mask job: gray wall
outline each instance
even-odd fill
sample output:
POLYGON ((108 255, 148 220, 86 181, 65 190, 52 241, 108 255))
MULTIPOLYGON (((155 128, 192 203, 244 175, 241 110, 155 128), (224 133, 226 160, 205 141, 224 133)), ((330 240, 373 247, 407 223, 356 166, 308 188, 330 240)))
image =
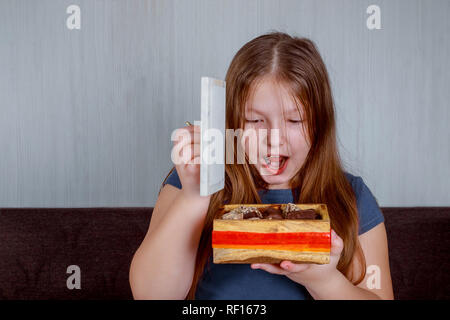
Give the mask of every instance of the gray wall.
POLYGON ((450 0, 419 1, 415 0, 279 1, 275 0, 121 1, 30 1, 0 0, 0 207, 54 207, 153 206, 162 180, 170 168, 171 132, 188 120, 200 120, 200 77, 205 75, 223 78, 233 55, 246 41, 273 29, 312 38, 323 55, 331 77, 336 105, 340 148, 347 170, 363 178, 382 206, 450 206, 449 84, 450 80, 450 0), (72 3, 81 7, 81 30, 68 30, 66 9, 72 3), (366 9, 372 3, 381 7, 381 30, 368 30, 366 9))

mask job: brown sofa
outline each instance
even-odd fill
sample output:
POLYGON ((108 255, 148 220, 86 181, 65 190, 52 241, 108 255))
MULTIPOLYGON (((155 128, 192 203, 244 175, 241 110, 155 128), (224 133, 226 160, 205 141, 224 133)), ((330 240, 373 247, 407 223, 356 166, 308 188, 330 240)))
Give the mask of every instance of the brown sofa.
MULTIPOLYGON (((143 239, 149 224, 153 208, 39 208, 0 208, 0 299, 132 299, 128 278, 129 267, 133 254, 143 239), (67 289, 66 282, 68 276, 67 267, 71 265, 78 265, 81 271, 81 289, 67 289)), ((389 243, 390 263, 395 299, 450 299, 449 257, 450 215, 450 207, 415 207, 413 208, 382 208, 385 217, 389 243)))

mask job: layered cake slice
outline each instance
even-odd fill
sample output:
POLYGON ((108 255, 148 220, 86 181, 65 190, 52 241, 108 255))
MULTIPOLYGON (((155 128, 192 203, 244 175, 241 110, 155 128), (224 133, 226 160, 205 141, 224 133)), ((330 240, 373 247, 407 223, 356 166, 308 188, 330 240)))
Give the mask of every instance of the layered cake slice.
POLYGON ((212 242, 214 263, 278 263, 284 260, 301 263, 317 263, 322 264, 329 263, 329 256, 331 244, 330 223, 326 204, 290 204, 264 204, 224 205, 214 219, 213 224, 212 242))

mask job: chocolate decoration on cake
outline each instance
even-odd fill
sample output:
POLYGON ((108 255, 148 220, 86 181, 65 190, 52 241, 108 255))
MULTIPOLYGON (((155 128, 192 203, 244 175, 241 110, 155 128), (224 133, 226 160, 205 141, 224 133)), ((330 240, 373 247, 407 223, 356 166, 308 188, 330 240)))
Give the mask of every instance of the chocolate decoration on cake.
POLYGON ((283 219, 283 217, 280 209, 270 207, 268 208, 262 212, 264 219, 273 220, 278 220, 283 219))
POLYGON ((248 207, 246 208, 250 208, 250 210, 244 211, 243 214, 243 218, 246 219, 255 219, 255 218, 259 219, 263 218, 262 214, 261 213, 257 208, 252 207, 248 207))
POLYGON ((302 209, 298 207, 294 204, 292 203, 288 203, 285 207, 283 211, 283 215, 285 219, 313 219, 311 220, 317 219, 321 219, 320 215, 316 210, 312 209, 302 209))
POLYGON ((256 207, 246 206, 240 206, 236 208, 227 213, 225 213, 222 217, 222 219, 246 219, 253 220, 262 219, 263 217, 261 213, 256 207))
POLYGON ((322 218, 320 214, 316 210, 312 209, 302 209, 298 207, 292 203, 288 203, 282 211, 279 207, 269 207, 261 210, 255 207, 249 206, 241 205, 226 213, 222 214, 222 219, 227 220, 240 220, 244 219, 249 220, 258 220, 262 219, 273 220, 280 220, 284 219, 291 220, 304 219, 308 219, 313 220, 322 218))
POLYGON ((320 219, 320 216, 315 210, 311 209, 306 209, 308 210, 303 210, 291 212, 287 213, 287 219, 320 219))
POLYGON ((300 210, 296 205, 292 203, 289 203, 283 208, 282 213, 283 217, 286 218, 288 213, 298 211, 300 210))
POLYGON ((222 219, 227 220, 239 220, 243 219, 243 215, 242 212, 241 212, 229 211, 231 212, 224 213, 222 217, 222 219))

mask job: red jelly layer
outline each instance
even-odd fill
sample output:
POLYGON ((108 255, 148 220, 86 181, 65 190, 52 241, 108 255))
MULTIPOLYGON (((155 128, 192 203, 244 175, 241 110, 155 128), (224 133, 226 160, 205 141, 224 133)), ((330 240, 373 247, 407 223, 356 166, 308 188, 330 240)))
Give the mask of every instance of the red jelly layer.
POLYGON ((212 244, 213 248, 234 248, 263 249, 283 250, 306 251, 329 251, 331 246, 331 239, 330 232, 305 232, 283 233, 259 233, 249 232, 227 231, 219 231, 213 230, 212 235, 212 244))

